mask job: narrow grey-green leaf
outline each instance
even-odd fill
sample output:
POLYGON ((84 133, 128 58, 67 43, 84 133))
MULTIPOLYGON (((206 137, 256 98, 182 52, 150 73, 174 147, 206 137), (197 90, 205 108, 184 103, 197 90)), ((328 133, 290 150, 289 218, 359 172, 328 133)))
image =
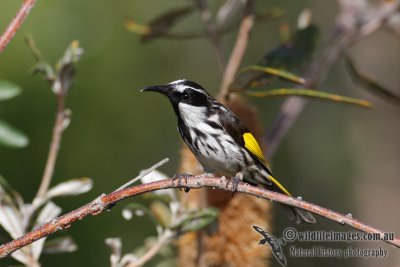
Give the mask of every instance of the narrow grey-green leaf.
POLYGON ((114 238, 110 237, 105 240, 106 245, 110 247, 111 251, 110 259, 111 267, 115 267, 119 266, 118 264, 121 258, 122 252, 122 245, 121 238, 118 237, 114 238))
POLYGON ((0 80, 0 101, 2 101, 10 99, 20 94, 21 92, 21 88, 17 85, 8 81, 2 80, 0 80))
POLYGON ((185 217, 179 222, 175 225, 170 228, 172 229, 176 229, 183 233, 191 231, 196 231, 203 228, 208 225, 212 223, 218 216, 218 209, 214 208, 207 208, 205 209, 199 210, 191 212, 185 215, 185 217))
POLYGON ((148 23, 149 29, 150 27, 150 31, 147 35, 142 35, 142 41, 147 42, 164 35, 168 33, 173 26, 184 17, 191 13, 191 12, 195 10, 192 5, 188 5, 190 6, 185 6, 176 8, 163 13, 148 23))
MULTIPOLYGON (((52 202, 48 202, 42 209, 39 214, 36 220, 34 227, 38 227, 46 222, 56 218, 61 212, 62 210, 61 208, 52 202)), ((43 247, 47 238, 48 237, 45 237, 35 242, 31 245, 32 247, 32 257, 36 260, 38 260, 42 252, 43 247)))
POLYGON ((87 192, 90 191, 93 186, 93 180, 87 177, 81 177, 83 178, 78 178, 67 180, 58 184, 51 188, 49 190, 46 194, 46 198, 50 199, 51 198, 63 196, 72 196, 82 194, 87 192))
POLYGON ((248 95, 254 97, 263 98, 285 96, 298 96, 314 98, 324 100, 341 103, 356 105, 367 108, 373 108, 373 105, 369 101, 350 97, 333 94, 312 89, 300 88, 281 88, 277 89, 273 89, 265 91, 249 91, 245 93, 248 95))
POLYGON ((76 251, 78 248, 77 244, 75 242, 72 237, 68 236, 63 236, 65 237, 60 237, 50 240, 45 243, 43 248, 43 252, 48 254, 63 253, 67 253, 76 251))
POLYGON ((9 233, 12 238, 17 238, 23 235, 24 233, 24 228, 22 224, 22 216, 19 210, 13 205, 8 201, 3 201, 3 199, 1 195, 0 196, 0 227, 2 228, 9 233))
POLYGON ((363 88, 383 98, 388 101, 390 101, 398 105, 400 104, 400 95, 397 94, 386 88, 382 85, 370 77, 366 74, 360 71, 350 57, 346 58, 347 67, 354 82, 358 84, 363 88))
POLYGON ((0 121, 0 147, 2 146, 14 148, 22 148, 28 145, 29 141, 28 139, 23 133, 7 123, 1 120, 0 121))

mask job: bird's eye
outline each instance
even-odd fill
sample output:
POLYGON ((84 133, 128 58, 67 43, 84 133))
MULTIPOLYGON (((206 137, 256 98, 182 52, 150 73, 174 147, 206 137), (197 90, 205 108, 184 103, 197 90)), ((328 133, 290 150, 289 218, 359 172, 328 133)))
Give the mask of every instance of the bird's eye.
POLYGON ((184 93, 183 95, 183 99, 187 99, 185 100, 189 99, 189 94, 188 93, 184 93))

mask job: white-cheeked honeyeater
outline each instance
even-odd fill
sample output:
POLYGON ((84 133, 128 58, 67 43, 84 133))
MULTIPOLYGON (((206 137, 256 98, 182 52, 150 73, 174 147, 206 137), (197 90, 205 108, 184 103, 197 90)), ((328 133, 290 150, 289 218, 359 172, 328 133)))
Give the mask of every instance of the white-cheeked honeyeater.
MULTIPOLYGON (((242 180, 252 185, 256 185, 291 196, 291 195, 274 177, 264 158, 263 154, 258 143, 254 137, 234 113, 214 98, 200 85, 195 82, 187 80, 178 80, 168 84, 148 87, 142 90, 157 92, 167 96, 172 105, 178 120, 178 130, 185 142, 201 164, 206 173, 214 173, 228 177, 236 181, 242 180)), ((315 223, 315 219, 309 212, 296 208, 283 205, 288 210, 289 218, 297 223, 305 222, 310 223, 315 223)))

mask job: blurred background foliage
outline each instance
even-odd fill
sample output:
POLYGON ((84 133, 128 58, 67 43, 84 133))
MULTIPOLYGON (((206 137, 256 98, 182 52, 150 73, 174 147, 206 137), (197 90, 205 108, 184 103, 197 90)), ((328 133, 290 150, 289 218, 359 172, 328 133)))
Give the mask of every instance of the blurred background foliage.
MULTIPOLYGON (((140 22, 146 22, 167 10, 185 5, 188 1, 86 1, 70 0, 66 1, 38 1, 23 26, 0 57, 0 79, 10 81, 21 87, 22 93, 17 97, 0 104, 0 118, 15 126, 29 137, 29 145, 22 149, 0 149, 0 172, 27 200, 32 199, 39 185, 47 155, 55 115, 56 101, 47 82, 38 76, 31 75, 30 71, 35 61, 24 40, 27 34, 32 35, 48 62, 56 62, 72 40, 78 40, 85 51, 79 65, 75 81, 67 100, 67 107, 72 110, 71 124, 64 134, 52 185, 70 178, 91 177, 94 181, 94 188, 84 195, 56 200, 65 212, 75 208, 104 192, 110 192, 144 169, 167 156, 172 161, 160 169, 171 176, 175 173, 179 159, 178 150, 181 144, 176 128, 175 117, 164 98, 138 94, 141 88, 182 78, 198 81, 215 95, 220 82, 220 73, 212 46, 207 39, 175 40, 160 39, 144 44, 140 42, 140 37, 127 31, 123 24, 124 19, 129 16, 140 22)), ((312 101, 297 121, 273 158, 274 171, 290 190, 312 202, 353 216, 380 228, 398 233, 400 228, 399 202, 400 140, 399 107, 375 96, 353 84, 342 60, 332 68, 326 80, 318 87, 330 92, 368 99, 374 103, 375 109, 371 110, 340 104, 312 101)), ((70 254, 45 255, 40 259, 44 266, 108 266, 110 251, 103 241, 108 237, 119 236, 123 238, 124 250, 129 251, 141 246, 146 236, 155 235, 154 227, 143 217, 128 222, 121 217, 121 208, 130 201, 147 201, 137 197, 119 204, 109 213, 74 224, 67 232, 75 238, 80 250, 70 254)), ((320 28, 322 42, 334 25, 338 7, 335 1, 287 1, 257 1, 256 10, 265 10, 278 7, 285 11, 281 17, 255 25, 242 66, 254 64, 268 51, 279 44, 279 25, 286 21, 295 29, 299 13, 306 7, 311 9, 314 23, 320 28)), ((357 65, 377 79, 386 87, 399 91, 400 37, 383 30, 368 36, 350 48, 349 53, 357 65)), ((299 266, 376 265, 394 266, 400 264, 399 252, 385 244, 372 242, 367 244, 353 243, 354 247, 365 246, 375 247, 382 246, 389 250, 389 257, 383 261, 355 259, 345 261, 328 258, 289 258, 289 264, 295 263, 299 266)), ((270 125, 283 99, 250 99, 259 108, 263 124, 270 125)), ((3 0, 0 6, 0 27, 2 32, 20 6, 20 1, 3 0)), ((176 30, 203 31, 199 16, 195 11, 177 26, 176 30)), ((320 230, 349 230, 320 218, 316 226, 302 226, 297 229, 320 230)), ((276 209, 275 235, 279 236, 288 223, 284 213, 276 209)), ((236 34, 234 30, 223 37, 224 48, 230 52, 236 34)), ((15 264, 12 259, 0 261, 0 266, 15 264)), ((348 244, 334 243, 331 247, 347 247, 348 244)), ((0 244, 7 240, 6 235, 0 234, 0 244)), ((213 7, 220 5, 222 1, 210 1, 213 7)), ((273 259, 272 266, 279 266, 273 259)))

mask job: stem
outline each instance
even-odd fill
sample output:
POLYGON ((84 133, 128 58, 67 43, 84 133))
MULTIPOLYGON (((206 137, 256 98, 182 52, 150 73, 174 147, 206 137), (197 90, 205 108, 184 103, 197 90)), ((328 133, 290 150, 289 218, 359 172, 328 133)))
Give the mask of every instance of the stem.
POLYGON ((229 91, 229 87, 232 83, 239 68, 245 52, 248 45, 250 32, 254 24, 255 16, 251 10, 253 2, 252 0, 249 0, 246 2, 245 15, 243 18, 241 23, 236 41, 227 66, 225 70, 220 88, 219 95, 219 99, 225 99, 228 95, 229 91))
POLYGON ((212 18, 212 14, 206 2, 206 0, 195 0, 197 6, 200 12, 200 15, 204 25, 205 25, 207 35, 213 45, 213 47, 217 56, 220 71, 223 73, 225 69, 226 61, 223 49, 218 31, 217 31, 215 23, 213 23, 212 18))
MULTIPOLYGON (((182 188, 180 187, 195 189, 207 187, 228 191, 232 191, 232 184, 229 179, 217 177, 204 177, 204 175, 189 177, 184 185, 179 185, 179 179, 167 179, 150 183, 129 187, 106 195, 104 194, 91 202, 79 208, 57 218, 41 226, 19 238, 9 242, 0 246, 0 258, 4 258, 13 252, 42 238, 50 235, 63 229, 69 228, 74 222, 81 220, 89 215, 97 215, 108 209, 118 202, 129 197, 163 189, 174 188, 182 188)), ((237 187, 237 191, 287 205, 300 208, 321 216, 325 218, 339 223, 343 225, 347 225, 357 230, 367 233, 378 233, 384 242, 388 243, 400 248, 400 238, 395 238, 392 240, 383 240, 385 232, 361 222, 353 218, 299 199, 295 198, 279 193, 256 187, 240 182, 237 187)))
POLYGON ((166 245, 169 241, 174 235, 174 233, 168 230, 165 230, 162 235, 158 238, 157 242, 144 254, 136 261, 126 266, 129 267, 137 267, 142 266, 156 255, 164 245, 166 245))
POLYGON ((16 15, 12 20, 0 38, 0 54, 2 53, 15 34, 21 26, 26 18, 30 12, 30 11, 35 4, 37 0, 24 0, 24 1, 21 7, 16 15))
POLYGON ((40 197, 46 193, 50 185, 53 176, 54 170, 63 133, 65 128, 64 123, 67 116, 65 109, 65 97, 64 93, 59 93, 57 96, 57 112, 51 141, 47 161, 45 167, 44 173, 42 179, 39 189, 36 195, 40 197))

